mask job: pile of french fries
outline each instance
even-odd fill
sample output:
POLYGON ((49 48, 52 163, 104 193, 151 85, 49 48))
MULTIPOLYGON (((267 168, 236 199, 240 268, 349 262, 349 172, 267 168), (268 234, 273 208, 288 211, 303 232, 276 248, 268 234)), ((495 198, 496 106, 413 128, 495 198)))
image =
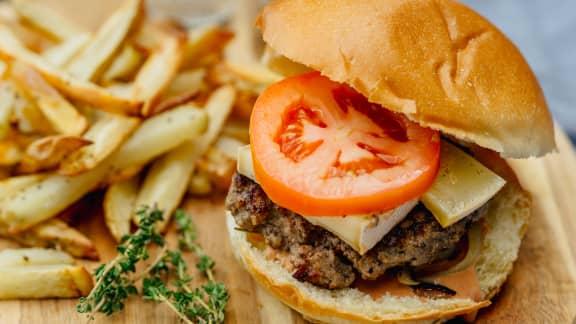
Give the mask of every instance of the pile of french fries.
MULTIPOLYGON (((89 238, 68 224, 70 210, 90 192, 105 190, 103 208, 107 227, 116 240, 130 233, 136 209, 142 206, 156 206, 170 216, 186 194, 205 195, 227 188, 235 168, 236 150, 248 142, 248 119, 254 99, 265 86, 280 79, 280 75, 261 64, 247 35, 253 28, 242 12, 232 21, 233 32, 218 26, 203 26, 187 29, 173 21, 152 19, 146 15, 143 0, 125 0, 97 30, 87 31, 38 1, 14 0, 0 11, 0 236, 27 246, 45 248, 29 250, 7 250, 0 253, 0 299, 14 298, 73 297, 88 292, 92 284, 85 269, 74 265, 70 255, 77 258, 98 259, 97 249, 89 238), (13 288, 29 279, 35 289, 21 290, 13 288)), ((271 66, 292 70, 288 63, 269 52, 264 57, 271 66)), ((170 220, 166 219, 158 227, 163 232, 170 220)))

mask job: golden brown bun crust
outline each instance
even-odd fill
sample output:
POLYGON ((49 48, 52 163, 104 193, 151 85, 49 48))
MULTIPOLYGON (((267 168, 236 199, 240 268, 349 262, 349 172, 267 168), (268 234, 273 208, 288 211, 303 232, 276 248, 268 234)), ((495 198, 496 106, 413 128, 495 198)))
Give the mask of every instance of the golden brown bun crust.
POLYGON ((332 80, 349 84, 372 101, 392 110, 404 113, 418 123, 501 153, 505 157, 521 158, 542 155, 554 149, 553 124, 541 89, 532 71, 519 51, 496 27, 461 3, 448 0, 276 0, 264 8, 257 23, 262 30, 265 42, 280 54, 321 72, 332 80))
POLYGON ((246 239, 245 232, 237 231, 232 217, 228 215, 228 227, 229 235, 238 257, 255 280, 273 295, 314 322, 347 324, 360 323, 391 323, 409 321, 413 323, 438 323, 434 320, 440 318, 446 319, 469 312, 488 305, 490 299, 496 295, 510 274, 531 214, 531 198, 520 186, 513 172, 504 161, 493 152, 472 147, 473 155, 507 180, 507 184, 489 203, 483 226, 485 230, 482 252, 476 265, 476 271, 483 298, 481 303, 466 299, 437 299, 423 300, 419 298, 384 296, 377 300, 355 289, 346 289, 331 291, 297 281, 281 265, 267 259, 262 251, 252 247, 246 239))

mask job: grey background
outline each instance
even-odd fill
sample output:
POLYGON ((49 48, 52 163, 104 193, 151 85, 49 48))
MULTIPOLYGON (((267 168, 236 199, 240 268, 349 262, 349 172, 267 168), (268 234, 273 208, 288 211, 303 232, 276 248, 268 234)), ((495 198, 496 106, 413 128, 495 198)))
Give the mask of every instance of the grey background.
POLYGON ((520 49, 535 72, 544 90, 549 105, 556 119, 576 142, 576 0, 461 0, 482 14, 502 30, 520 49))

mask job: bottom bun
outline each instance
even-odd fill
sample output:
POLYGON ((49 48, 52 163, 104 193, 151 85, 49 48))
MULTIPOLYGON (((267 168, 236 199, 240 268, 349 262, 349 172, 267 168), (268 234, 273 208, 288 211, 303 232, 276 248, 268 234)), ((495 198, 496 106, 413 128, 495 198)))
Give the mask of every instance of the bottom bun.
POLYGON ((497 294, 513 267, 530 216, 531 204, 530 197, 523 191, 515 177, 504 161, 498 157, 497 161, 492 160, 490 167, 507 179, 508 183, 489 203, 484 220, 485 233, 483 243, 483 250, 475 267, 482 294, 482 301, 478 302, 470 299, 451 298, 447 299, 430 299, 418 297, 400 297, 385 295, 375 300, 371 296, 353 288, 334 290, 323 289, 307 283, 298 281, 278 263, 265 257, 263 251, 254 247, 247 241, 245 232, 235 230, 235 222, 229 212, 227 218, 228 230, 235 254, 256 281, 285 304, 299 312, 309 321, 323 323, 390 323, 399 322, 422 323, 438 323, 458 315, 470 313, 488 305, 492 297, 497 294))

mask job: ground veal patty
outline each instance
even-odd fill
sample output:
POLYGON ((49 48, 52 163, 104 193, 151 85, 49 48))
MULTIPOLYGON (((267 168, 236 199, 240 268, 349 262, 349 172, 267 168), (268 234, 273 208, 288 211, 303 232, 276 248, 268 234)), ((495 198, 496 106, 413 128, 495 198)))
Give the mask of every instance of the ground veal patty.
POLYGON ((297 214, 273 203, 266 195, 258 184, 237 173, 233 178, 231 187, 226 200, 226 207, 232 214, 238 227, 243 230, 262 234, 266 244, 288 256, 290 270, 295 278, 326 288, 334 289, 347 287, 351 285, 358 275, 367 280, 376 279, 391 268, 399 266, 421 266, 443 258, 451 253, 466 233, 471 223, 480 218, 483 210, 482 208, 453 225, 443 229, 430 213, 421 204, 413 209, 407 217, 394 228, 374 247, 364 255, 360 255, 346 243, 331 233, 318 226, 313 225, 297 214))

